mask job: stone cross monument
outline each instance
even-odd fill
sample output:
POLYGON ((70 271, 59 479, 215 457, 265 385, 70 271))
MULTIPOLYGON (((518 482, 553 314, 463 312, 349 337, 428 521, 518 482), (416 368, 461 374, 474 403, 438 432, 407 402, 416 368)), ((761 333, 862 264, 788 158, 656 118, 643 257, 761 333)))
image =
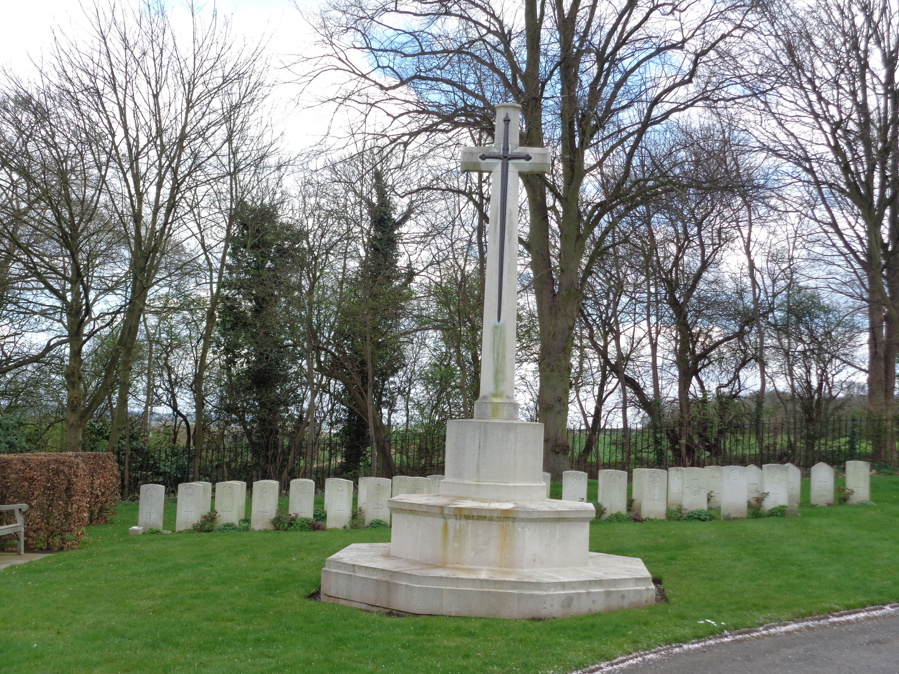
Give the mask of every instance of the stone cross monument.
POLYGON ((491 171, 494 194, 490 204, 485 293, 483 320, 480 395, 474 406, 474 418, 518 420, 518 405, 514 399, 514 380, 517 298, 517 266, 519 190, 518 173, 547 173, 550 169, 549 152, 544 148, 518 147, 519 132, 518 123, 520 106, 508 103, 496 106, 497 112, 494 145, 485 147, 463 148, 461 164, 462 171, 491 171))
POLYGON ((329 558, 322 572, 321 600, 362 608, 416 614, 517 618, 550 618, 641 606, 654 602, 655 592, 650 575, 640 559, 589 552, 589 528, 595 512, 591 503, 547 499, 542 470, 543 425, 519 421, 514 395, 514 380, 517 266, 518 173, 548 171, 549 159, 546 149, 518 147, 519 105, 497 105, 497 127, 494 146, 463 149, 462 169, 493 172, 484 314, 481 388, 473 419, 451 420, 447 425, 445 478, 439 483, 439 494, 402 494, 388 501, 393 523, 390 544, 353 544, 329 558))

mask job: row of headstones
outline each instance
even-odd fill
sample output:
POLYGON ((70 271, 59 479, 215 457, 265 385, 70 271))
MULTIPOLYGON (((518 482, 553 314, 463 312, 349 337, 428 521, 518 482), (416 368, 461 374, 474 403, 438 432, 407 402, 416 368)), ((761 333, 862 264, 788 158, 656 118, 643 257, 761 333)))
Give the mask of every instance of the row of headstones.
MULTIPOLYGON (((436 494, 443 475, 433 475, 426 477, 397 476, 392 479, 365 477, 359 479, 358 507, 363 510, 366 525, 375 520, 391 521, 387 502, 393 496, 404 494, 436 494)), ((212 511, 213 486, 210 482, 181 483, 178 488, 175 531, 189 530, 206 514, 212 511)), ((352 481, 329 477, 325 482, 326 528, 343 528, 351 520, 354 485, 352 481)), ((241 481, 224 481, 215 484, 216 524, 237 523, 246 517, 246 483, 241 481)), ((271 520, 276 516, 280 484, 272 479, 253 482, 250 521, 250 528, 254 530, 273 529, 271 520)), ((138 519, 138 526, 144 530, 163 528, 164 485, 146 484, 141 486, 138 519)), ((301 518, 313 518, 314 512, 315 482, 308 479, 295 479, 290 482, 288 512, 301 518)))
MULTIPOLYGON (((800 503, 801 470, 792 464, 767 464, 760 468, 753 466, 712 466, 701 468, 634 469, 632 483, 633 511, 640 513, 643 518, 665 519, 667 507, 681 507, 688 511, 721 508, 722 518, 737 519, 747 517, 749 500, 767 493, 761 505, 766 510, 779 506, 795 507, 800 503)), ((627 472, 615 470, 599 470, 598 475, 598 501, 605 508, 603 519, 614 513, 627 513, 627 472)), ((834 501, 835 470, 825 463, 817 463, 810 471, 811 484, 810 501, 812 505, 832 505, 834 501)), ((864 461, 846 461, 846 488, 850 491, 848 503, 858 503, 870 500, 870 464, 864 461)), ((580 471, 565 471, 563 475, 562 500, 587 501, 587 474, 580 471)))

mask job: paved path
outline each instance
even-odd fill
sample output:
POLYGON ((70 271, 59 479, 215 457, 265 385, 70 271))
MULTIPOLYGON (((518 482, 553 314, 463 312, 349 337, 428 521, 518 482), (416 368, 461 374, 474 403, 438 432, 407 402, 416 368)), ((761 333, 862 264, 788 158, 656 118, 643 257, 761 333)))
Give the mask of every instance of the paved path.
POLYGON ((48 553, 25 553, 24 555, 20 555, 13 553, 0 552, 0 570, 14 565, 28 562, 48 556, 48 553))
POLYGON ((842 613, 824 618, 776 625, 724 635, 698 642, 659 649, 650 653, 638 654, 583 670, 579 674, 619 673, 624 674, 758 674, 762 672, 776 672, 780 674, 899 674, 899 603, 888 606, 842 613))

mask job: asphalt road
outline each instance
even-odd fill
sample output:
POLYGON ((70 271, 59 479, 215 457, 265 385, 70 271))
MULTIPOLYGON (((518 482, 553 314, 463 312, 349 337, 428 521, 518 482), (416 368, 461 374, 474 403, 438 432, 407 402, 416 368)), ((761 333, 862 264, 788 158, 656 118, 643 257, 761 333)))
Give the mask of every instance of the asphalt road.
POLYGON ((619 673, 624 674, 758 674, 763 671, 781 674, 899 674, 899 604, 882 607, 838 614, 825 618, 771 626, 712 638, 704 641, 660 649, 650 653, 638 654, 583 670, 579 674, 619 673))

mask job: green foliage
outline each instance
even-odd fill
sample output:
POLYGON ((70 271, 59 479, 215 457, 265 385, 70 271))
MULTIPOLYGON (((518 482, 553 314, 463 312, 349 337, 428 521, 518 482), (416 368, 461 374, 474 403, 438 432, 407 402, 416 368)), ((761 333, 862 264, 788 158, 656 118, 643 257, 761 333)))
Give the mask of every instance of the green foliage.
POLYGON ((20 416, 15 414, 5 414, 0 417, 0 454, 26 452, 30 450, 27 440, 27 433, 25 427, 24 419, 20 416))
POLYGON ((683 519, 686 512, 683 506, 673 506, 666 509, 666 520, 673 521, 678 521, 683 519))
POLYGON ((219 525, 215 527, 214 532, 220 533, 233 532, 240 532, 244 530, 237 524, 232 522, 228 522, 219 525))
POLYGON ((238 420, 245 431, 256 466, 266 474, 279 474, 283 468, 282 429, 288 426, 288 415, 292 406, 297 405, 300 392, 295 388, 297 361, 293 351, 295 314, 290 304, 295 290, 295 280, 302 263, 299 229, 281 221, 276 205, 239 202, 234 212, 234 236, 229 253, 222 288, 220 316, 217 326, 217 340, 223 356, 225 383, 226 412, 238 420))
POLYGON ((290 530, 299 517, 295 514, 290 514, 284 509, 279 509, 276 514, 271 520, 271 522, 275 530, 280 531, 286 531, 290 530))
POLYGON ((372 529, 379 529, 390 528, 390 526, 385 520, 375 519, 370 522, 365 528, 372 529))
POLYGON ((199 533, 206 533, 216 531, 216 525, 217 511, 213 510, 213 511, 203 514, 198 522, 195 523, 192 527, 192 531, 199 533))
POLYGON ((595 510, 595 519, 602 519, 602 516, 605 514, 606 510, 605 506, 598 502, 593 502, 592 504, 595 510))
POLYGON ((713 520, 708 510, 699 510, 693 510, 685 513, 683 517, 683 521, 701 521, 705 522, 713 520))
POLYGON ((613 513, 608 516, 605 521, 608 522, 630 522, 631 520, 629 516, 625 513, 617 512, 619 513, 613 513))
POLYGON ((326 522, 327 514, 324 508, 313 508, 313 520, 317 522, 322 522, 322 523, 326 522))
POLYGON ((787 506, 785 505, 779 505, 773 507, 767 511, 766 516, 771 518, 786 517, 787 506))
POLYGON ((308 518, 298 518, 290 527, 289 531, 294 532, 317 531, 324 530, 324 523, 308 518))
POLYGON ((144 535, 167 535, 172 533, 171 531, 163 529, 151 528, 146 531, 144 535))

